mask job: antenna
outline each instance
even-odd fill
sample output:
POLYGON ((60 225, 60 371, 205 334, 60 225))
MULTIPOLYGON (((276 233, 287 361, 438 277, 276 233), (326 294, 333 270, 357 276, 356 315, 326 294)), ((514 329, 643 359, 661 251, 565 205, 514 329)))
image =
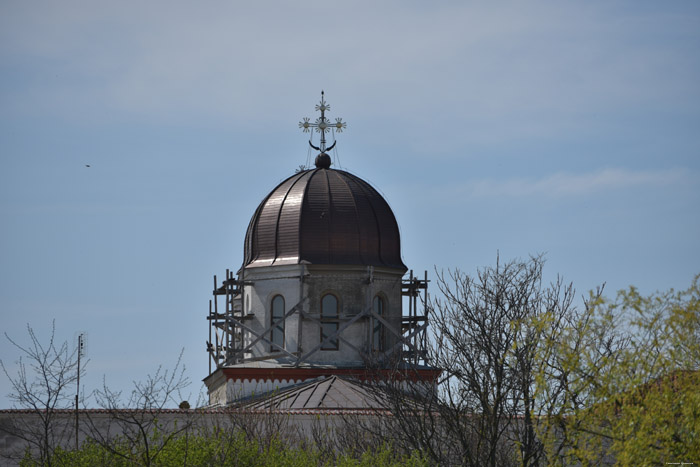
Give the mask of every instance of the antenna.
POLYGON ((75 332, 74 337, 74 344, 76 349, 76 353, 79 353, 80 358, 85 358, 88 353, 89 344, 88 335, 87 331, 82 330, 75 332))
POLYGON ((77 333, 76 343, 77 361, 77 378, 75 402, 75 446, 76 452, 79 448, 79 402, 80 380, 80 373, 81 369, 80 365, 82 356, 85 356, 87 348, 87 332, 81 331, 77 333))

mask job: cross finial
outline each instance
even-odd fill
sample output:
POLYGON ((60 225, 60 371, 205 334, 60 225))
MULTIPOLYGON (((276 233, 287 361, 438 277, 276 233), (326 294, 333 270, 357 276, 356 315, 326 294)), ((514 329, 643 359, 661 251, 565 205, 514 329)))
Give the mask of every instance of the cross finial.
POLYGON ((299 127, 305 132, 309 132, 313 129, 321 134, 320 146, 316 147, 309 141, 310 146, 315 149, 320 151, 322 154, 331 149, 335 146, 336 142, 334 141, 330 147, 326 148, 326 144, 325 133, 333 129, 340 133, 346 127, 346 123, 340 118, 336 118, 334 124, 325 116, 325 112, 330 110, 330 105, 327 104, 324 97, 324 93, 322 90, 321 95, 321 100, 319 104, 315 106, 316 111, 321 111, 321 116, 311 123, 309 118, 305 118, 299 123, 299 127))

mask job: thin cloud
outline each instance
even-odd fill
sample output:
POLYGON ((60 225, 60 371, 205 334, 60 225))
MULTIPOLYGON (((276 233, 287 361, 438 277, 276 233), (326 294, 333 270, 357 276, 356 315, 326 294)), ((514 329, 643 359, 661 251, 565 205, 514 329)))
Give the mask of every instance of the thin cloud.
POLYGON ((611 168, 585 174, 557 173, 541 179, 480 180, 467 186, 466 190, 469 195, 477 197, 510 197, 533 196, 559 197, 564 196, 583 196, 609 190, 617 190, 643 186, 654 187, 667 186, 697 180, 697 175, 686 169, 672 169, 639 171, 616 168, 611 168))
POLYGON ((63 2, 53 10, 37 16, 30 8, 13 7, 13 18, 0 20, 1 56, 29 58, 36 74, 52 79, 20 86, 6 97, 17 113, 28 109, 76 109, 69 117, 92 120, 105 114, 104 109, 163 121, 193 114, 248 121, 253 125, 275 118, 266 102, 275 102, 278 109, 297 108, 296 97, 329 86, 340 103, 348 92, 346 114, 367 109, 385 121, 396 120, 433 131, 443 131, 447 120, 470 140, 503 138, 478 126, 509 127, 509 133, 544 134, 578 127, 582 115, 603 115, 640 106, 691 106, 696 92, 697 62, 688 51, 674 52, 675 41, 661 41, 652 48, 637 45, 649 32, 649 20, 662 30, 679 29, 692 40, 698 36, 688 31, 693 20, 679 21, 664 14, 627 12, 614 15, 605 7, 540 3, 494 7, 456 4, 427 8, 416 5, 397 9, 398 4, 330 5, 277 5, 273 15, 266 6, 222 4, 208 10, 177 2, 165 9, 155 4, 139 5, 139 14, 123 6, 85 8, 81 2, 63 2), (308 24, 321 24, 333 18, 328 34, 317 40, 308 31, 308 24))

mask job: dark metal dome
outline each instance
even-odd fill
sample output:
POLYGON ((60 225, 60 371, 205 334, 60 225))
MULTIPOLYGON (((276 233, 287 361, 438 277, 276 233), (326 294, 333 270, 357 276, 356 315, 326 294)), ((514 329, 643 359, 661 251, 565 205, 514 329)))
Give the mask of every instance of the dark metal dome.
POLYGON ((260 204, 251 220, 246 234, 244 266, 262 266, 305 263, 329 265, 348 265, 379 266, 407 270, 401 259, 399 230, 393 212, 382 196, 365 181, 345 171, 323 168, 318 168, 297 173, 280 183, 260 204))

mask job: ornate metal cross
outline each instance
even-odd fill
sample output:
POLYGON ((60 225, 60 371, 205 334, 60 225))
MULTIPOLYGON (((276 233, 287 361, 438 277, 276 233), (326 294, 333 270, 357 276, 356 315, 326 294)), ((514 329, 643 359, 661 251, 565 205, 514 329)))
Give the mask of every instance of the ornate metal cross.
POLYGON ((346 123, 340 118, 336 118, 336 123, 331 123, 329 119, 325 117, 325 111, 330 111, 330 106, 325 102, 324 93, 322 90, 320 104, 315 106, 315 110, 321 112, 321 116, 313 123, 311 123, 309 118, 305 118, 299 123, 299 127, 303 129, 304 132, 309 132, 313 129, 321 134, 320 147, 315 146, 309 141, 311 147, 323 153, 331 149, 335 146, 336 142, 335 140, 330 147, 326 148, 326 144, 325 133, 333 129, 340 133, 346 127, 346 123))

